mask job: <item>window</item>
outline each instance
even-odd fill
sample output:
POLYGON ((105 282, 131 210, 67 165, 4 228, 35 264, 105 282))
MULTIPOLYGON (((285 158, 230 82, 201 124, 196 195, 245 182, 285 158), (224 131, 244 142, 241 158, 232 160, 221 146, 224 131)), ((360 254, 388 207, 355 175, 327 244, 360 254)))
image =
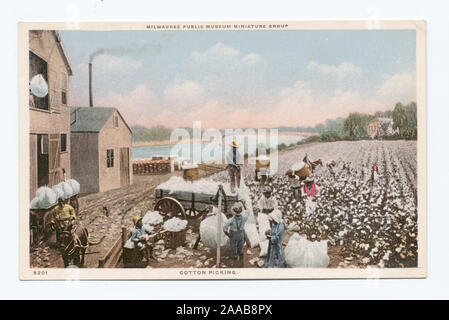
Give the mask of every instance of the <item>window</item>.
POLYGON ((62 73, 61 78, 61 104, 63 105, 67 105, 67 77, 65 73, 62 73))
MULTIPOLYGON (((29 54, 29 81, 30 83, 34 76, 41 74, 48 85, 48 73, 47 68, 48 70, 47 62, 30 51, 29 54)), ((48 93, 44 98, 40 98, 31 93, 30 89, 29 96, 29 106, 32 107, 47 110, 49 110, 49 97, 48 93)))
POLYGON ((114 166, 114 149, 107 149, 107 168, 110 168, 114 166))
POLYGON ((61 141, 61 145, 60 152, 66 152, 67 150, 67 134, 61 134, 60 141, 61 141))
POLYGON ((114 128, 118 128, 118 116, 115 116, 114 119, 114 128))

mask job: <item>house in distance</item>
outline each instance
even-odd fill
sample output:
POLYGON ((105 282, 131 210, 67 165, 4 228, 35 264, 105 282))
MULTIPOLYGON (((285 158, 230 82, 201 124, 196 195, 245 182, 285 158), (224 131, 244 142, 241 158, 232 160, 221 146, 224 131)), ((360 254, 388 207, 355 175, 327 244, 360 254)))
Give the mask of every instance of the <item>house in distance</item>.
POLYGON ((377 117, 369 122, 367 126, 367 133, 371 138, 375 138, 385 136, 389 136, 394 135, 394 134, 399 132, 398 129, 394 130, 393 125, 393 119, 391 118, 380 117, 382 116, 378 117, 377 117))
POLYGON ((81 188, 80 192, 84 194, 91 193, 101 192, 127 185, 133 182, 133 175, 131 162, 132 156, 132 132, 122 116, 116 108, 108 107, 72 107, 70 115, 71 147, 71 163, 72 177, 80 183, 81 188))

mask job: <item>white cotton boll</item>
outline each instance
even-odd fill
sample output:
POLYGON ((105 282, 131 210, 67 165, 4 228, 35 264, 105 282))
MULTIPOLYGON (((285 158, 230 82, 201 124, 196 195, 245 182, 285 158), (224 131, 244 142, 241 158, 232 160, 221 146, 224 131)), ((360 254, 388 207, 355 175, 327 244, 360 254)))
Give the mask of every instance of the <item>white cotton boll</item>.
POLYGON ((181 231, 185 229, 187 225, 187 220, 183 220, 176 217, 173 217, 165 222, 163 225, 163 229, 172 232, 177 232, 181 231))
POLYGON ((157 225, 163 222, 163 216, 158 213, 160 212, 156 211, 148 211, 144 216, 141 221, 145 224, 153 225, 157 225))
MULTIPOLYGON (((186 181, 181 177, 177 176, 173 176, 167 181, 159 185, 157 189, 169 190, 173 192, 176 191, 183 191, 195 193, 200 193, 214 195, 217 193, 220 183, 216 181, 205 179, 203 179, 191 182, 190 181, 186 181)), ((222 184, 224 190, 226 194, 231 194, 230 185, 228 184, 222 184)))

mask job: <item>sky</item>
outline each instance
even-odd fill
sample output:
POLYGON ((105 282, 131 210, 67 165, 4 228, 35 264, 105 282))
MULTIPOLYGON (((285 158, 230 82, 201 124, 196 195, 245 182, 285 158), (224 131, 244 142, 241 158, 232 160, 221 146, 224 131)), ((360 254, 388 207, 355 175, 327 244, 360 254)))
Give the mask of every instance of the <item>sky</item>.
POLYGON ((351 112, 371 113, 392 109, 397 102, 405 104, 416 100, 416 54, 415 31, 411 30, 204 30, 195 31, 164 30, 144 30, 140 31, 60 31, 63 44, 73 69, 71 80, 71 106, 88 106, 88 62, 93 56, 93 101, 95 106, 110 106, 118 108, 129 125, 180 127, 192 127, 193 121, 200 120, 203 128, 223 129, 228 128, 271 128, 279 126, 314 126, 328 119, 347 116, 351 112))

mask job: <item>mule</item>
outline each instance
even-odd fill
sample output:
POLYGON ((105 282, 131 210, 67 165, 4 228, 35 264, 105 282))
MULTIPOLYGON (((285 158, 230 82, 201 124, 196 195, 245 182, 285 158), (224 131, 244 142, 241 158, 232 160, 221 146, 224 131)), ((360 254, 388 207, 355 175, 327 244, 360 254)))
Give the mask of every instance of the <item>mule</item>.
POLYGON ((84 265, 86 251, 89 245, 97 245, 101 243, 105 237, 104 235, 98 242, 90 242, 88 236, 88 230, 84 227, 77 225, 69 225, 62 230, 59 234, 59 249, 61 253, 64 264, 64 267, 67 267, 72 260, 73 264, 79 267, 83 267, 84 265))

